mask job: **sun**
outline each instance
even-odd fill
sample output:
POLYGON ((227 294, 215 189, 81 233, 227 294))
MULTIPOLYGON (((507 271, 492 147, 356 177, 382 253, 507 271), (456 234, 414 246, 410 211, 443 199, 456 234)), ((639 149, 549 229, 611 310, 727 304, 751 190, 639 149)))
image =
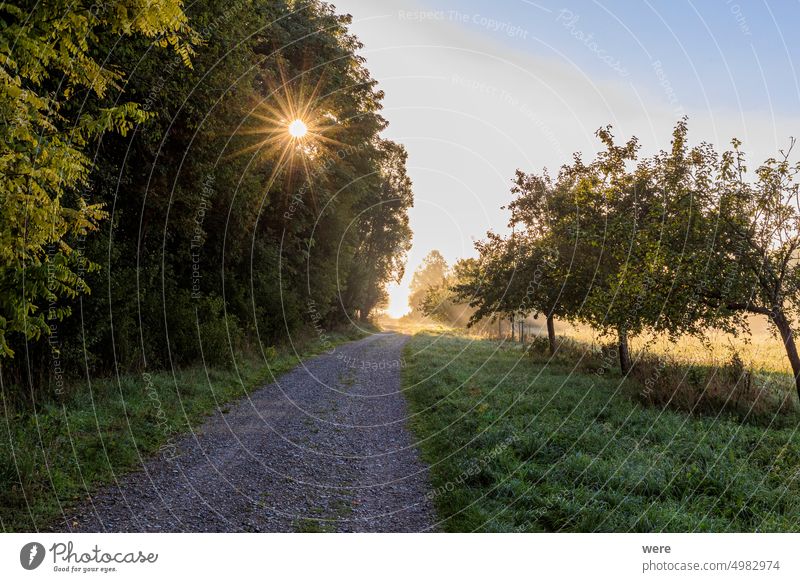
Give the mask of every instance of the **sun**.
POLYGON ((296 119, 288 124, 288 131, 291 136, 298 139, 302 138, 308 133, 308 128, 306 124, 300 119, 296 119))
POLYGON ((300 79, 289 79, 283 66, 277 65, 278 78, 266 78, 269 94, 256 104, 246 117, 255 122, 236 129, 236 134, 258 136, 260 140, 249 143, 231 155, 241 155, 251 152, 257 152, 266 159, 275 160, 274 177, 281 175, 284 166, 292 167, 300 165, 308 178, 312 173, 309 164, 325 155, 330 147, 342 148, 346 146, 335 137, 344 127, 330 111, 333 107, 329 100, 320 96, 324 89, 326 76, 324 72, 306 75, 302 75, 300 79))
POLYGON ((402 283, 391 283, 387 286, 388 300, 388 304, 386 308, 386 312, 389 317, 394 319, 398 319, 409 313, 410 309, 408 301, 409 293, 408 282, 404 280, 402 283))
MULTIPOLYGON (((280 77, 265 79, 270 92, 247 113, 247 123, 236 129, 236 134, 243 136, 256 136, 257 140, 247 140, 240 149, 231 152, 230 156, 239 156, 251 153, 274 163, 265 190, 269 190, 278 178, 285 182, 281 188, 285 197, 290 195, 293 180, 302 179, 311 184, 318 173, 315 169, 334 147, 339 151, 347 146, 335 137, 345 127, 331 111, 333 105, 325 98, 319 97, 325 86, 324 70, 314 81, 305 76, 298 81, 289 79, 280 64, 277 68, 280 77)), ((316 208, 316 194, 313 185, 304 188, 310 207, 316 208)))

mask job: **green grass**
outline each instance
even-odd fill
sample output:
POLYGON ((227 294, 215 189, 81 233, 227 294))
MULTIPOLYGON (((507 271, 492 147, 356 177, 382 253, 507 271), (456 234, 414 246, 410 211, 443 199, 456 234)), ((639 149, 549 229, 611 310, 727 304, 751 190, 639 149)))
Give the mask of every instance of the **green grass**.
POLYGON ((115 476, 140 467, 143 460, 162 449, 168 457, 177 438, 202 422, 209 413, 229 408, 227 404, 297 365, 302 359, 329 349, 332 345, 360 337, 358 331, 343 333, 328 333, 325 342, 309 340, 300 347, 300 358, 291 349, 268 350, 269 362, 253 356, 239 358, 238 369, 191 367, 173 372, 169 371, 95 381, 90 385, 72 385, 69 398, 64 402, 39 404, 35 412, 12 410, 3 392, 0 413, 0 530, 5 531, 33 531, 55 527, 62 512, 86 498, 99 486, 113 481, 115 476))
POLYGON ((800 437, 796 414, 773 424, 742 423, 731 416, 693 416, 680 412, 642 407, 627 396, 636 388, 609 374, 572 373, 569 365, 550 366, 525 354, 519 346, 461 336, 419 333, 405 346, 404 386, 412 410, 411 426, 420 441, 423 457, 431 466, 431 496, 434 501, 445 531, 570 531, 574 532, 725 531, 800 531, 800 437))
POLYGON ((349 499, 352 497, 352 491, 343 489, 338 492, 339 498, 330 502, 329 508, 325 509, 321 507, 312 507, 310 512, 317 515, 315 516, 302 517, 295 520, 293 525, 295 533, 329 533, 336 532, 336 524, 346 519, 351 515, 353 509, 349 499))

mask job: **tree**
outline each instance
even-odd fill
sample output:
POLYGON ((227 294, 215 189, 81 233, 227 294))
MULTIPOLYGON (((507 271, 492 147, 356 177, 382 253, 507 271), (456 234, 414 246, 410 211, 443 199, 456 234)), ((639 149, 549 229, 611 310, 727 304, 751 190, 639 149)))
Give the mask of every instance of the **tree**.
POLYGON ((606 334, 617 334, 617 353, 621 372, 626 375, 632 368, 628 338, 652 326, 650 312, 632 311, 631 306, 640 289, 638 275, 643 269, 642 259, 646 258, 647 243, 641 237, 651 232, 651 225, 642 223, 639 206, 649 190, 640 186, 642 179, 638 171, 628 171, 628 164, 635 163, 639 147, 636 138, 631 138, 623 147, 615 144, 610 128, 602 128, 596 133, 606 148, 589 164, 584 164, 577 155, 573 164, 562 169, 560 180, 566 182, 568 191, 574 198, 573 209, 566 217, 570 233, 565 233, 574 243, 576 255, 581 256, 575 278, 585 290, 584 300, 573 316, 606 334))
POLYGON ((616 334, 620 370, 627 375, 632 365, 628 338, 646 332, 665 333, 674 338, 681 334, 701 334, 708 319, 702 310, 687 311, 677 293, 675 283, 665 276, 664 264, 678 260, 674 250, 679 249, 686 225, 666 218, 676 215, 665 192, 656 160, 638 159, 639 142, 633 137, 621 146, 615 143, 610 126, 597 131, 605 149, 587 164, 576 154, 571 164, 563 166, 555 182, 546 174, 539 176, 518 172, 515 190, 517 197, 511 204, 512 219, 540 244, 546 244, 555 251, 554 280, 544 288, 545 306, 550 305, 560 316, 585 323, 607 335, 616 334))
MULTIPOLYGON (((512 215, 510 225, 517 229, 514 236, 504 243, 509 256, 499 263, 506 265, 493 286, 506 288, 506 300, 547 315, 551 350, 555 349, 553 317, 584 322, 606 335, 616 334, 620 370, 626 375, 631 369, 629 338, 647 331, 670 334, 674 337, 682 333, 701 333, 705 314, 699 309, 688 314, 680 300, 675 300, 675 284, 664 276, 663 261, 675 259, 670 249, 678 248, 683 225, 664 221, 670 212, 655 160, 638 160, 638 141, 634 137, 621 146, 615 143, 610 126, 596 132, 605 148, 588 164, 576 153, 571 164, 563 165, 555 181, 545 172, 540 175, 517 172, 513 191, 515 198, 509 205, 512 215), (520 282, 512 284, 512 277, 520 282)), ((497 309, 500 303, 484 290, 481 299, 491 309, 497 309)), ((482 257, 500 256, 498 252, 482 253, 482 257)))
POLYGON ((429 288, 442 286, 446 281, 447 275, 449 267, 445 259, 438 250, 432 250, 427 254, 422 263, 414 273, 410 285, 409 304, 413 312, 422 313, 422 308, 425 296, 429 288))
POLYGON ((732 148, 719 156, 709 144, 703 144, 690 149, 687 144, 687 126, 685 121, 675 128, 671 152, 662 154, 654 161, 660 184, 669 200, 671 230, 684 232, 683 240, 673 239, 669 254, 658 264, 662 277, 673 282, 675 287, 674 300, 685 307, 687 319, 694 319, 699 325, 720 327, 730 331, 747 330, 746 315, 753 314, 768 317, 782 341, 792 370, 797 391, 800 397, 800 362, 795 341, 795 329, 800 307, 800 263, 797 258, 800 247, 800 204, 797 178, 800 164, 790 162, 792 147, 759 166, 751 179, 738 140, 732 140, 732 148))
MULTIPOLYGON (((149 36, 154 22, 171 3, 128 1, 96 4, 94 14, 80 4, 48 3, 26 11, 27 20, 6 18, 0 26, 4 38, 39 35, 42 46, 57 36, 82 47, 83 35, 50 31, 61 7, 67 27, 87 19, 96 24, 87 38, 88 53, 74 62, 88 64, 91 55, 107 55, 115 79, 101 92, 72 83, 57 84, 63 73, 50 63, 40 94, 58 101, 58 109, 43 112, 57 120, 57 132, 37 144, 5 140, 0 165, 22 152, 46 152, 36 169, 59 186, 63 220, 79 225, 62 236, 50 234, 51 211, 38 201, 30 209, 44 253, 39 276, 31 262, 5 268, 3 290, 25 290, 29 301, 28 330, 33 308, 64 317, 47 343, 19 333, 9 342, 26 347, 26 358, 3 362, 11 383, 43 385, 54 353, 71 373, 82 376, 87 365, 97 374, 191 363, 202 355, 211 366, 230 362, 239 342, 251 340, 268 345, 307 325, 338 325, 356 314, 365 315, 383 300, 385 283, 402 274, 410 234, 407 212, 413 200, 403 147, 379 137, 387 122, 380 115, 382 95, 358 51, 362 45, 348 30, 350 19, 325 2, 199 0, 186 5, 186 14, 164 26, 162 35, 149 36), (110 118, 116 131, 93 134, 77 149, 82 165, 80 180, 56 180, 58 164, 42 165, 58 156, 48 150, 64 129, 63 148, 79 144, 67 131, 93 119, 110 118), (53 281, 95 291, 76 302, 62 294, 54 301, 45 283, 53 281), (310 131, 303 140, 292 140, 286 129, 293 116, 303 117, 310 131), (187 67, 184 37, 202 44, 187 67), (130 30, 118 30, 115 13, 130 21, 130 30), (153 42, 175 45, 175 50, 151 50, 153 42), (65 317, 77 305, 82 317, 65 317), (62 90, 69 85, 74 93, 67 101, 62 90), (89 207, 80 222, 78 209, 89 207)), ((6 313, 18 308, 20 293, 8 292, 0 302, 0 317, 23 329, 25 317, 10 318, 6 313)), ((2 66, 18 66, 23 90, 40 89, 21 75, 40 62, 24 67, 11 60, 2 66)), ((19 216, 4 218, 2 228, 20 228, 19 216)), ((7 196, 3 213, 23 208, 7 196)), ((3 248, 18 248, 8 235, 3 248)), ((25 182, 3 173, 2 180, 25 182)), ((1 132, 20 131, 4 125, 1 132)))
POLYGON ((480 257, 475 260, 467 260, 460 262, 457 277, 451 283, 449 289, 453 296, 453 302, 467 305, 474 310, 469 319, 468 326, 472 327, 480 321, 512 318, 520 311, 521 306, 518 297, 511 288, 514 275, 515 254, 511 247, 510 241, 490 231, 486 239, 474 243, 480 257))
MULTIPOLYGON (((791 147, 778 158, 769 158, 750 179, 739 140, 733 140, 733 148, 719 156, 709 144, 688 147, 686 119, 676 124, 670 149, 645 160, 637 159, 638 143, 635 138, 617 147, 609 127, 597 132, 606 149, 587 165, 576 155, 572 163, 563 167, 555 184, 548 177, 517 173, 516 200, 511 204, 513 224, 523 225, 523 234, 539 244, 549 241, 558 250, 557 277, 571 293, 559 294, 557 303, 567 314, 604 332, 617 332, 621 370, 626 373, 631 367, 627 338, 647 331, 666 334, 674 339, 683 334, 701 335, 711 326, 735 333, 747 329, 747 314, 767 316, 784 344, 800 396, 800 362, 794 338, 800 300, 800 211, 797 176, 800 166, 790 162, 791 147), (577 289, 585 289, 583 300, 578 302, 577 289)), ((526 252, 516 251, 526 259, 516 265, 529 263, 526 252)))
POLYGON ((81 1, 25 2, 0 6, 3 16, 0 28, 0 110, 4 119, 0 129, 0 192, 0 279, 3 291, 0 295, 0 358, 15 354, 8 334, 18 334, 27 341, 50 333, 48 321, 61 320, 71 312, 64 300, 89 291, 82 274, 94 266, 73 250, 73 241, 95 229, 106 214, 101 204, 90 202, 81 192, 93 167, 85 151, 92 141, 110 130, 123 133, 148 117, 138 104, 127 100, 101 109, 91 105, 119 86, 124 78, 112 62, 101 63, 96 57, 99 37, 104 34, 127 37, 142 36, 163 46, 172 45, 189 65, 191 33, 180 0, 119 0, 97 5, 81 1), (76 116, 68 117, 63 114, 69 103, 87 104, 76 116))
POLYGON ((369 194, 363 198, 356 223, 360 239, 348 282, 345 303, 358 312, 362 320, 366 320, 374 308, 387 300, 386 284, 393 280, 398 282, 403 278, 406 256, 410 247, 412 235, 407 212, 413 203, 412 183, 406 172, 407 153, 402 145, 381 138, 376 146, 379 154, 377 171, 370 176, 369 194))
POLYGON ((550 352, 555 353, 557 346, 555 331, 555 319, 578 320, 586 298, 587 282, 591 281, 594 271, 593 253, 587 242, 582 225, 584 212, 578 197, 579 172, 585 167, 577 159, 574 167, 564 166, 555 182, 545 170, 540 176, 517 171, 512 190, 515 197, 508 207, 511 212, 510 226, 516 229, 512 241, 514 249, 514 275, 518 281, 512 287, 516 303, 523 306, 525 312, 542 313, 546 319, 550 352))
POLYGON ((462 300, 454 290, 460 286, 469 285, 472 280, 472 274, 476 266, 476 258, 459 259, 448 272, 441 284, 429 287, 424 295, 420 309, 424 315, 447 325, 471 327, 474 310, 467 302, 462 300))

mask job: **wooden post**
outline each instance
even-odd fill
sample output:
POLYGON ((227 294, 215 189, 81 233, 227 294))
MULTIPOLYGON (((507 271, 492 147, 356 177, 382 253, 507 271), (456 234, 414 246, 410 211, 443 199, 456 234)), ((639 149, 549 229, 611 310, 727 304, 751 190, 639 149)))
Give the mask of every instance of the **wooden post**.
POLYGON ((556 350, 556 340, 554 324, 554 318, 552 314, 547 316, 547 326, 549 345, 550 353, 551 355, 555 354, 556 350))
POLYGON ((631 361, 629 349, 627 333, 623 327, 618 330, 618 346, 621 374, 626 375, 630 372, 631 366, 631 361))

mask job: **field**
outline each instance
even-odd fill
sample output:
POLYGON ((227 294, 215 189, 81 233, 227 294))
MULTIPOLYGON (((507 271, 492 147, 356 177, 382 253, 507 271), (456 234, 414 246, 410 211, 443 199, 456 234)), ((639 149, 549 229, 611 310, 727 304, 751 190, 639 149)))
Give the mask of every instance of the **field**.
POLYGON ((640 387, 612 372, 602 375, 581 370, 566 362, 532 357, 517 344, 450 333, 420 332, 406 345, 404 385, 412 410, 411 426, 420 441, 423 457, 431 466, 432 492, 445 531, 560 531, 583 532, 672 531, 679 532, 800 531, 800 437, 796 430, 800 419, 796 412, 744 420, 726 412, 702 415, 639 405, 632 397, 640 387))
MULTIPOLYGON (((736 336, 717 330, 709 330, 704 339, 683 337, 677 342, 672 342, 662 336, 651 337, 645 336, 631 339, 631 349, 635 352, 644 350, 653 355, 673 359, 688 365, 718 365, 728 360, 734 350, 740 354, 748 367, 761 372, 791 373, 791 369, 782 342, 774 335, 772 326, 762 316, 753 316, 748 319, 749 333, 741 333, 736 336)), ((588 326, 556 321, 556 331, 559 336, 568 338, 590 346, 608 342, 614 339, 601 337, 588 326)), ((546 335, 543 318, 535 319, 529 317, 525 324, 526 339, 536 335, 546 335)), ((485 337, 497 337, 497 325, 487 327, 485 337)), ((504 336, 510 335, 508 324, 504 322, 502 330, 504 336)), ((426 328, 420 323, 411 332, 426 328)))
MULTIPOLYGON (((772 333, 773 328, 763 317, 753 316, 748 319, 749 333, 741 333, 737 336, 716 330, 710 330, 704 339, 685 337, 674 343, 663 337, 648 337, 636 338, 631 342, 633 351, 644 350, 655 355, 668 357, 689 365, 718 365, 730 359, 733 350, 738 352, 747 366, 759 372, 791 373, 791 369, 782 342, 772 333)), ((600 341, 587 326, 563 324, 559 333, 567 337, 587 343, 600 341)))

